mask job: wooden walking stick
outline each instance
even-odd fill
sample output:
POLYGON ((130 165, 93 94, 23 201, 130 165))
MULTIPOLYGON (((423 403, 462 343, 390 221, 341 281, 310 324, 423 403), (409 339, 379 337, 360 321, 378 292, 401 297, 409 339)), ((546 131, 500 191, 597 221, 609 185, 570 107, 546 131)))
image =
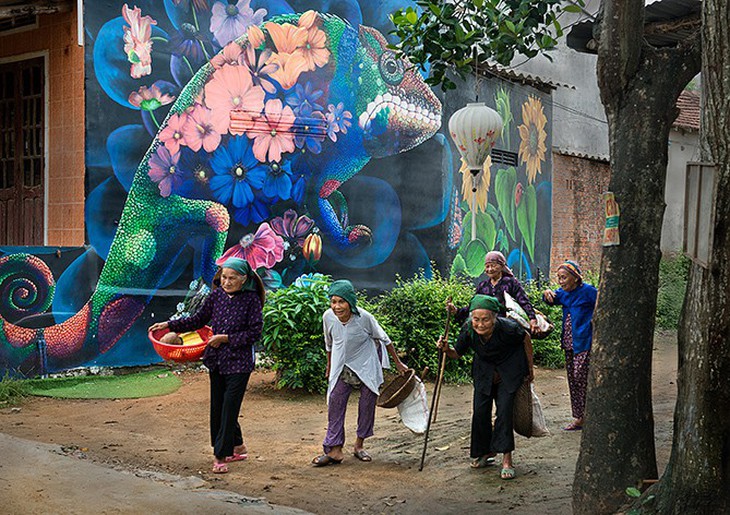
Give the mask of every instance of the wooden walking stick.
MULTIPOLYGON (((443 379, 446 358, 447 358, 445 350, 439 348, 439 357, 437 381, 434 389, 430 411, 424 438, 424 442, 419 470, 419 472, 423 470, 431 423, 435 418, 434 412, 437 411, 438 398, 440 394, 441 383, 443 379)), ((447 318, 445 326, 444 339, 448 344, 448 337, 451 313, 447 311, 447 318)), ((452 302, 452 297, 448 297, 448 302, 452 302)))

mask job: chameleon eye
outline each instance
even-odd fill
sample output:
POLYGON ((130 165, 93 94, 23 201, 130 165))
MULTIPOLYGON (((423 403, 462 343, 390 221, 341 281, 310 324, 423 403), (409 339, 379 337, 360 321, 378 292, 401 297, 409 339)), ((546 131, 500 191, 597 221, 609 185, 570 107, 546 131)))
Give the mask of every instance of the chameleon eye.
POLYGON ((402 81, 404 74, 404 67, 402 61, 396 58, 394 52, 385 52, 380 56, 379 63, 379 70, 382 77, 385 82, 390 85, 397 85, 402 81))

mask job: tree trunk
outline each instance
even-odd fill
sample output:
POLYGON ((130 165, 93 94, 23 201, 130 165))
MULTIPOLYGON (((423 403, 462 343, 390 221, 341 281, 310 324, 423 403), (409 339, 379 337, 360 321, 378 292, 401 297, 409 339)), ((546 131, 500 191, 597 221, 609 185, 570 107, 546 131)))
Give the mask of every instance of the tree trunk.
POLYGON ((614 513, 626 500, 625 489, 642 479, 657 478, 651 396, 651 361, 656 305, 669 131, 677 113, 675 105, 681 90, 700 69, 698 37, 673 49, 654 49, 642 40, 644 0, 603 0, 598 29, 598 81, 608 120, 612 178, 609 186, 620 206, 620 245, 604 248, 597 308, 594 317, 594 335, 585 422, 573 491, 573 509, 576 514, 614 513))
POLYGON ((703 13, 704 56, 703 61, 703 90, 705 101, 702 127, 711 155, 702 157, 716 164, 717 191, 712 254, 708 268, 692 265, 678 336, 679 354, 678 401, 675 409, 673 446, 669 463, 661 481, 638 502, 643 511, 663 514, 696 513, 730 513, 730 352, 730 235, 728 231, 730 220, 730 134, 727 129, 730 122, 730 8, 726 0, 704 0, 703 13))

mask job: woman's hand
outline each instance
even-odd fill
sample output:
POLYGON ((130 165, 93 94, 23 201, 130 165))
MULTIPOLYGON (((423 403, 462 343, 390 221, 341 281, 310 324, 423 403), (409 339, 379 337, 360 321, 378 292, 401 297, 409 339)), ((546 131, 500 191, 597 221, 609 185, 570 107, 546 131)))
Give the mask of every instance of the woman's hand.
POLYGON ((533 335, 539 332, 539 328, 538 323, 536 319, 532 319, 529 321, 530 327, 530 331, 533 335))
POLYGON ((555 295, 554 291, 550 290, 545 290, 543 293, 543 298, 548 302, 552 303, 555 299, 555 295))
POLYGON ((408 367, 405 365, 399 360, 396 363, 396 368, 400 375, 404 375, 408 370, 408 367))
POLYGON ((447 312, 453 315, 457 312, 457 309, 453 302, 448 301, 447 300, 446 305, 447 312))
POLYGON ((444 335, 440 336, 436 344, 437 348, 441 350, 446 350, 448 347, 448 340, 443 337, 443 336, 444 335))
POLYGON ((159 322, 152 325, 148 328, 148 331, 152 332, 160 330, 167 329, 169 326, 168 321, 163 321, 165 322, 159 322))
POLYGON ((208 345, 213 348, 218 348, 223 343, 229 342, 228 341, 228 336, 224 334, 217 334, 212 336, 211 336, 208 341, 208 345))

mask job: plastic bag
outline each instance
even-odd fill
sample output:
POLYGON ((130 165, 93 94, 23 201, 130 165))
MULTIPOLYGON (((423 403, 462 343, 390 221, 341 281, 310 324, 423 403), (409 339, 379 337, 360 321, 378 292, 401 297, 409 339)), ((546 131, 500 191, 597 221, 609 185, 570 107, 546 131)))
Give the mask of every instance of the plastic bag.
POLYGON ((539 398, 535 391, 534 383, 531 383, 532 411, 532 437, 540 437, 549 435, 549 431, 547 427, 545 418, 539 398))
POLYGON ((428 424, 429 412, 426 389, 421 380, 416 376, 416 382, 412 392, 397 406, 398 411, 404 425, 413 432, 419 435, 425 433, 428 424))

